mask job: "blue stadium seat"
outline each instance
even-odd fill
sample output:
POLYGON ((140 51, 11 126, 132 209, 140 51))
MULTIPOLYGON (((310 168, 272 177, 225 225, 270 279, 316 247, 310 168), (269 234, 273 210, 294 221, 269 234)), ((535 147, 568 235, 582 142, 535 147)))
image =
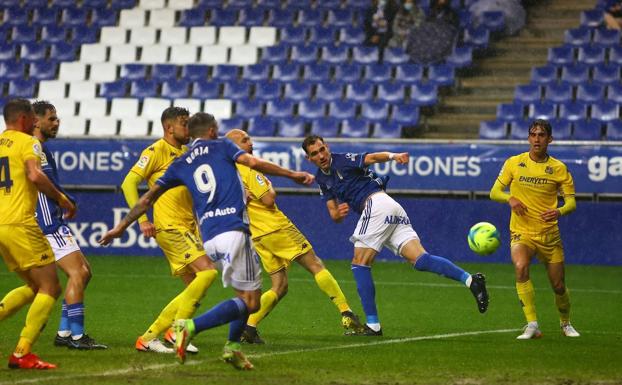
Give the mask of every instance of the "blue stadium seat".
POLYGON ((74 44, 65 42, 58 42, 50 44, 50 57, 52 60, 63 61, 76 61, 76 47, 74 44))
POLYGON ((234 80, 238 78, 239 67, 235 65, 218 64, 220 65, 215 65, 212 69, 212 79, 219 80, 219 81, 234 80))
POLYGON ((389 104, 384 101, 379 100, 377 101, 369 101, 361 103, 361 117, 366 119, 372 121, 386 120, 389 115, 389 104))
POLYGON ((264 22, 266 13, 266 9, 263 7, 258 7, 254 8, 242 8, 239 13, 239 23, 240 25, 249 27, 254 26, 262 26, 264 22))
POLYGON ((20 56, 21 60, 28 61, 37 61, 44 60, 47 55, 48 46, 47 45, 34 42, 29 43, 21 44, 20 56))
POLYGON ((321 54, 321 58, 323 62, 334 64, 342 64, 348 61, 349 52, 348 54, 349 49, 347 46, 341 45, 330 45, 322 47, 321 54))
POLYGON ((393 66, 388 63, 374 63, 363 66, 363 77, 366 81, 370 81, 378 83, 391 81, 393 78, 393 66))
POLYGON ((593 82, 599 84, 603 85, 614 84, 619 83, 621 79, 620 72, 620 66, 613 64, 601 64, 593 67, 593 82))
POLYGON ((127 93, 127 84, 125 80, 116 80, 118 81, 102 83, 99 90, 99 96, 109 99, 116 98, 125 97, 127 93))
POLYGON ((507 122, 510 121, 519 120, 524 118, 524 104, 515 102, 513 103, 502 103, 497 106, 497 111, 496 116, 498 120, 502 120, 507 122))
POLYGON ((201 8, 195 8, 193 9, 181 10, 180 18, 178 24, 179 26, 188 27, 204 26, 206 23, 206 13, 205 9, 201 8))
POLYGON ((18 26, 23 25, 27 25, 29 21, 28 11, 26 8, 16 7, 9 7, 4 10, 4 19, 3 23, 5 23, 8 25, 18 26))
POLYGON ((87 23, 87 17, 88 13, 86 9, 82 8, 71 7, 63 9, 61 20, 62 23, 67 26, 71 26, 86 25, 87 23))
POLYGON ((282 93, 281 87, 281 83, 277 82, 269 81, 260 81, 255 84, 255 98, 262 100, 274 100, 280 98, 282 93))
POLYGON ((398 123, 394 121, 384 121, 382 122, 377 122, 373 124, 373 138, 380 138, 385 139, 400 138, 401 136, 402 126, 398 123))
POLYGON ((402 48, 398 47, 385 47, 383 55, 383 62, 393 64, 404 64, 410 62, 410 57, 402 48))
POLYGON ((276 129, 276 121, 270 117, 259 116, 255 116, 248 120, 248 134, 253 137, 257 136, 260 137, 267 137, 274 136, 276 129))
POLYGON ((438 103, 438 90, 435 85, 431 84, 416 83, 410 86, 410 98, 411 102, 418 106, 430 106, 434 105, 438 103))
POLYGON ((67 30, 64 26, 60 26, 55 24, 53 25, 47 25, 41 28, 41 39, 43 42, 50 43, 66 41, 67 37, 67 30))
MULTIPOLYGON (((82 6, 86 8, 96 9, 97 8, 103 8, 107 7, 109 1, 105 0, 86 0, 82 2, 82 6)), ((68 2, 71 0, 64 0, 68 2)), ((57 0, 53 3, 56 3, 57 0)))
POLYGON ((246 99, 250 98, 251 94, 251 85, 248 81, 242 80, 228 80, 223 82, 223 98, 235 100, 246 99))
POLYGON ((530 121, 526 120, 517 120, 510 122, 510 139, 518 139, 525 140, 528 138, 530 121))
POLYGON ((325 116, 326 110, 326 103, 321 100, 303 100, 298 103, 298 115, 306 119, 316 119, 325 116))
POLYGON ((0 40, 0 60, 14 60, 16 56, 16 48, 14 44, 13 43, 1 42, 0 40))
POLYGON ((468 67, 472 65, 473 57, 472 48, 468 46, 463 47, 455 47, 452 52, 445 60, 446 63, 456 68, 463 68, 468 67))
POLYGON ((577 27, 579 28, 569 29, 564 32, 564 43, 577 47, 587 45, 591 43, 592 35, 592 29, 585 27, 577 27))
POLYGON ((32 16, 32 25, 41 26, 58 26, 58 19, 59 9, 56 7, 46 7, 44 8, 37 8, 33 9, 32 16))
POLYGON ((279 120, 277 124, 277 136, 286 137, 301 137, 305 136, 306 130, 306 124, 305 120, 299 117, 287 117, 279 120))
POLYGON ((483 26, 484 26, 489 30, 493 32, 499 32, 505 30, 505 20, 504 13, 500 11, 487 11, 482 14, 482 18, 481 22, 483 26))
POLYGON ((396 73, 395 78, 401 82, 409 83, 409 84, 421 82, 423 78, 423 67, 418 64, 404 64, 402 65, 396 66, 396 73))
POLYGON ((559 118, 564 119, 570 121, 575 121, 583 119, 587 119, 588 115, 587 110, 587 104, 580 102, 565 102, 559 104, 559 118))
POLYGON ((254 100, 242 99, 236 101, 235 106, 235 114, 243 118, 250 118, 262 115, 263 109, 263 102, 259 100, 254 100))
POLYGON ((606 138, 609 140, 622 140, 622 121, 620 120, 614 120, 616 121, 611 121, 607 123, 606 128, 606 138))
POLYGON ((354 12, 349 8, 339 8, 335 7, 328 10, 327 21, 328 25, 340 27, 347 27, 353 25, 354 16, 354 12))
POLYGON ((285 84, 283 97, 297 101, 305 100, 309 100, 312 96, 312 83, 302 81, 286 82, 285 84))
POLYGON ((447 64, 438 64, 436 65, 431 65, 428 69, 428 81, 438 86, 453 86, 455 82, 455 68, 447 64))
POLYGON ((242 129, 244 124, 244 120, 242 118, 238 117, 232 117, 228 119, 223 119, 219 121, 219 129, 221 132, 225 132, 229 131, 233 129, 242 129))
POLYGON ((268 64, 262 63, 257 63, 259 64, 254 64, 243 67, 242 75, 243 79, 256 81, 264 80, 268 80, 269 76, 270 68, 268 64))
POLYGON ((401 103, 393 105, 392 109, 391 120, 398 123, 403 126, 414 126, 418 123, 419 119, 419 109, 416 105, 409 103, 401 103))
POLYGON ((550 120, 554 119, 557 115, 557 107, 554 103, 545 101, 543 102, 530 104, 529 107, 528 117, 532 119, 541 119, 550 120))
POLYGON ((204 65, 196 64, 189 64, 182 67, 181 77, 191 81, 206 80, 208 76, 208 66, 204 65))
POLYGON ((318 55, 318 50, 319 52, 318 46, 313 45, 301 46, 296 45, 292 47, 291 52, 291 58, 292 62, 303 64, 308 64, 317 61, 318 55))
POLYGON ((562 65, 574 63, 575 57, 575 51, 573 46, 567 45, 562 46, 554 47, 548 49, 548 55, 547 59, 549 64, 562 65))
POLYGON ((492 121, 484 121, 480 122, 479 131, 479 139, 506 139, 508 132, 508 122, 504 120, 497 119, 492 121))
POLYGON ((71 29, 71 40, 73 43, 78 45, 95 43, 98 41, 98 37, 99 27, 93 26, 86 26, 82 25, 84 26, 79 26, 71 29))
POLYGON ((306 41, 307 32, 304 27, 291 25, 280 29, 280 43, 285 43, 294 45, 297 44, 303 45, 306 41))
POLYGON ((356 110, 357 104, 353 100, 349 100, 336 100, 329 102, 328 115, 340 119, 345 119, 354 118, 356 115, 356 110))
POLYGON ((572 137, 572 130, 573 122, 568 120, 562 119, 557 119, 550 122, 553 128, 553 135, 556 140, 570 140, 572 137))
POLYGON ((484 27, 476 27, 478 28, 469 27, 464 30, 464 35, 463 40, 466 45, 472 47, 476 49, 486 49, 488 45, 490 38, 490 33, 488 29, 484 27))
POLYGON ((332 24, 328 24, 331 26, 325 26, 317 25, 308 28, 309 36, 309 42, 320 45, 331 45, 336 43, 336 28, 332 24))
POLYGON ((360 102, 363 102, 372 100, 374 96, 374 87, 372 83, 366 82, 358 82, 354 83, 348 83, 346 87, 346 98, 349 99, 360 102))
POLYGON ((352 82, 356 82, 361 79, 362 67, 360 64, 355 64, 345 63, 340 65, 335 66, 335 71, 334 78, 340 81, 347 82, 345 83, 352 82))
POLYGON ((331 66, 326 63, 312 63, 303 66, 303 78, 308 81, 319 82, 325 82, 330 80, 330 76, 331 66))
POLYGON ((604 99, 604 92, 605 88, 603 85, 595 83, 589 84, 586 83, 577 85, 577 91, 576 100, 579 101, 589 103, 595 102, 604 99))
POLYGON ((594 43, 604 47, 611 46, 620 46, 620 40, 621 34, 619 30, 609 29, 604 29, 600 28, 595 30, 594 35, 593 41, 594 43))
POLYGON ((299 80, 300 76, 300 65, 295 63, 284 63, 282 64, 277 64, 273 65, 272 79, 277 81, 286 82, 292 81, 299 80))
POLYGON ((214 8, 210 10, 209 25, 214 26, 232 26, 237 24, 238 18, 238 10, 230 9, 214 8))
POLYGON ((594 9, 590 10, 582 11, 580 19, 581 26, 590 27, 596 27, 600 26, 603 22, 604 18, 604 13, 602 10, 594 9))
POLYGON ((578 48, 578 62, 581 63, 591 65, 600 64, 605 62, 605 48, 592 46, 584 46, 578 48))
POLYGON ((528 104, 541 101, 541 89, 540 85, 536 84, 529 84, 527 85, 522 85, 516 86, 514 94, 514 100, 523 104, 528 104))
MULTIPOLYGON (((91 26, 98 27, 100 28, 104 26, 113 26, 117 24, 118 17, 119 15, 119 11, 114 9, 98 8, 93 9, 91 16, 91 26)), ((114 5, 114 1, 112 5, 114 5)))
MULTIPOLYGON (((355 118, 351 119, 344 119, 341 123, 341 131, 340 136, 350 138, 365 138, 369 137, 370 131, 370 123, 368 120, 360 118, 355 118)), ((382 124, 386 122, 378 122, 382 124)))
POLYGON ((35 96, 35 86, 37 82, 35 79, 14 79, 9 81, 8 94, 9 98, 10 97, 31 98, 35 96))
POLYGON ((209 81, 205 79, 201 79, 193 82, 192 86, 191 97, 199 99, 216 99, 220 97, 220 83, 216 81, 209 81))
POLYGON ((597 120, 591 119, 593 120, 581 120, 574 122, 573 140, 601 140, 602 134, 602 122, 597 120))
POLYGON ((374 63, 379 61, 379 51, 377 47, 363 46, 354 46, 352 49, 352 61, 355 63, 365 64, 369 64, 374 63))
POLYGON ((544 99, 550 101, 557 103, 568 102, 573 99, 573 89, 571 84, 563 82, 559 83, 552 83, 545 86, 544 99))
POLYGON ((153 97, 159 95, 158 90, 158 81, 151 79, 139 79, 133 80, 130 84, 130 96, 141 99, 148 97, 153 97))
MULTIPOLYGON (((41 80, 47 80, 56 79, 59 66, 57 62, 53 61, 39 61, 30 63, 29 70, 29 76, 34 79, 41 80)), ((1 73, 0 77, 2 77, 1 73)), ((22 74, 23 77, 23 71, 22 74)))
POLYGON ((37 29, 38 28, 26 25, 18 25, 13 27, 12 34, 12 41, 15 43, 28 43, 36 41, 37 29))
POLYGON ((531 82, 540 85, 544 85, 552 83, 557 82, 558 76, 558 71, 556 66, 550 65, 546 65, 548 66, 536 67, 532 68, 531 75, 531 82))
POLYGON ((113 9, 118 9, 116 10, 123 9, 127 9, 132 8, 136 6, 137 0, 115 0, 110 3, 110 7, 113 9))
POLYGON ((591 118, 606 122, 615 120, 620 119, 620 108, 619 104, 614 102, 610 100, 604 100, 599 102, 598 102, 591 105, 591 118))
POLYGON ((400 83, 392 83, 387 82, 378 84, 378 89, 377 98, 384 101, 389 102, 400 102, 404 101, 405 97, 405 88, 404 84, 400 83))
MULTIPOLYGON (((0 79, 4 80, 23 79, 25 72, 25 63, 14 59, 10 59, 5 61, 0 61, 0 79)), ((0 81, 0 91, 3 86, 0 81)))
POLYGON ((322 117, 315 119, 311 120, 310 129, 310 134, 318 135, 325 138, 337 137, 339 132, 340 126, 340 120, 336 118, 332 117, 322 117))
POLYGON ((296 13, 293 9, 285 8, 275 8, 269 10, 268 13, 266 24, 275 27, 286 27, 295 24, 296 13))
POLYGON ((365 33, 363 29, 359 26, 354 26, 350 25, 345 27, 340 30, 339 39, 342 44, 354 46, 361 45, 365 40, 365 33))
POLYGON ((575 85, 588 82, 589 80, 589 67, 583 64, 570 64, 562 67, 561 74, 561 81, 570 83, 575 85))
POLYGON ((165 98, 172 99, 185 98, 189 97, 190 81, 185 79, 168 79, 170 80, 165 80, 162 84, 161 96, 165 98))
POLYGON ((610 84, 607 88, 607 100, 609 100, 615 102, 619 104, 622 104, 622 83, 616 83, 614 84, 610 84))
POLYGON ((289 99, 278 100, 280 99, 275 99, 273 100, 269 100, 266 104, 266 115, 271 117, 278 118, 283 118, 290 117, 294 115, 294 102, 289 99))
POLYGON ((611 64, 622 65, 622 45, 618 46, 614 46, 608 49, 609 55, 609 64, 611 64))
POLYGON ((298 21, 299 25, 306 26, 314 26, 323 24, 325 18, 325 14, 323 10, 317 9, 308 8, 304 8, 299 11, 298 17, 298 21))
POLYGON ((132 80, 143 79, 147 77, 147 65, 141 64, 125 64, 121 66, 120 77, 126 80, 132 80))
POLYGON ((327 101, 333 101, 341 99, 343 94, 344 85, 340 82, 322 82, 317 85, 315 94, 315 98, 320 100, 327 101))
MULTIPOLYGON (((152 66, 151 77, 160 81, 174 80, 177 79, 177 75, 178 67, 172 64, 156 64, 152 66)), ((184 80, 190 81, 195 80, 188 78, 184 77, 184 80)))

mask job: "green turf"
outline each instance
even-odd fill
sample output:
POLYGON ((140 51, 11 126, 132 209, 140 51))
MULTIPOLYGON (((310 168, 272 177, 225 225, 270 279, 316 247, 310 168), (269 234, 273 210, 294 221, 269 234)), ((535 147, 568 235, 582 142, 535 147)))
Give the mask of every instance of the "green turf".
MULTIPOLYGON (((266 346, 244 346, 256 367, 254 372, 238 372, 218 360, 227 332, 225 326, 202 333, 194 341, 201 350, 198 356, 190 356, 186 366, 178 365, 172 356, 135 352, 133 344, 159 311, 182 288, 181 283, 168 275, 168 267, 161 258, 92 257, 94 275, 87 293, 87 330, 91 336, 111 346, 107 351, 79 352, 51 346, 60 311, 59 304, 34 350, 47 360, 59 364, 60 368, 50 372, 9 370, 3 362, 0 372, 0 385, 25 383, 50 384, 411 384, 622 384, 622 267, 567 266, 567 282, 571 290, 573 323, 582 335, 578 340, 561 337, 552 294, 541 265, 532 266, 532 276, 536 289, 539 321, 545 337, 540 340, 518 341, 514 339, 524 322, 513 285, 512 266, 495 264, 464 265, 472 271, 483 271, 488 277, 492 305, 485 315, 479 314, 470 292, 458 284, 429 273, 415 272, 404 263, 377 263, 374 269, 378 306, 385 336, 380 338, 343 336, 337 311, 305 271, 298 267, 292 269, 289 294, 260 326, 266 346)), ((6 362, 25 318, 23 310, 2 323, 0 329, 0 361, 6 362)), ((348 262, 328 261, 327 265, 341 284, 355 312, 362 312, 348 262)), ((201 311, 232 295, 217 282, 202 303, 201 311)), ((13 273, 1 272, 0 294, 19 284, 13 273)))

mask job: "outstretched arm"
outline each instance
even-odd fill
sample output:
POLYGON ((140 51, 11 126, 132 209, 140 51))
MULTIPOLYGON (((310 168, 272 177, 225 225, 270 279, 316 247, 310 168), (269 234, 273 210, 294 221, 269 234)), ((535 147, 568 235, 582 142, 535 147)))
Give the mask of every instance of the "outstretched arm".
POLYGON ((368 166, 375 163, 382 163, 387 162, 393 160, 401 164, 406 164, 409 159, 409 154, 405 152, 403 153, 381 152, 371 153, 365 155, 364 164, 368 166))
POLYGON ((337 223, 339 223, 348 215, 349 211, 349 204, 345 203, 338 204, 336 200, 332 199, 326 202, 328 210, 332 220, 337 223))
MULTIPOLYGON (((142 176, 130 170, 126 176, 121 186, 125 199, 129 207, 135 206, 139 199, 138 187, 143 180, 142 176)), ((155 227, 152 222, 150 222, 146 214, 143 214, 138 220, 141 231, 145 237, 155 237, 155 227)))
POLYGON ((255 157, 249 154, 245 153, 237 158, 236 162, 256 170, 270 175, 281 176, 294 180, 296 183, 308 185, 314 182, 314 176, 306 172, 299 172, 290 170, 279 166, 275 164, 255 157))
POLYGON ((76 212, 76 205, 68 199, 61 191, 59 191, 43 171, 38 160, 34 158, 25 159, 25 165, 27 178, 33 183, 38 190, 57 202, 62 209, 66 210, 64 217, 70 219, 74 217, 76 212))

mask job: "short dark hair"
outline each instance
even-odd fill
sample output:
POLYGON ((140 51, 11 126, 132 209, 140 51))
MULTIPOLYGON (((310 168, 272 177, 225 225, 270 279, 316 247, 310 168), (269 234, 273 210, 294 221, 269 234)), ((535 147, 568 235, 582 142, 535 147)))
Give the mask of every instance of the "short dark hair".
POLYGON ((20 114, 26 114, 33 113, 33 108, 31 103, 27 99, 17 98, 8 101, 5 105, 3 109, 3 113, 4 119, 6 123, 13 123, 17 119, 20 114))
POLYGON ((213 115, 203 112, 198 112, 193 115, 189 118, 188 125, 189 135, 194 138, 201 137, 205 135, 210 129, 217 127, 217 122, 213 115))
POLYGON ((190 114, 188 109, 181 107, 171 106, 173 107, 169 107, 164 110, 161 116, 161 123, 163 123, 168 120, 173 120, 179 117, 188 117, 190 114))
POLYGON ((304 151, 308 154, 307 147, 315 143, 316 141, 320 141, 325 144, 324 138, 318 135, 308 135, 304 140, 302 144, 302 147, 304 151))
POLYGON ((549 121, 542 119, 535 119, 530 125, 527 133, 531 133, 532 129, 539 127, 545 130, 546 131, 548 136, 552 136, 552 127, 549 121))
POLYGON ((56 111, 56 110, 55 106, 48 101, 44 100, 38 100, 31 104, 36 115, 41 116, 45 115, 48 110, 56 111))

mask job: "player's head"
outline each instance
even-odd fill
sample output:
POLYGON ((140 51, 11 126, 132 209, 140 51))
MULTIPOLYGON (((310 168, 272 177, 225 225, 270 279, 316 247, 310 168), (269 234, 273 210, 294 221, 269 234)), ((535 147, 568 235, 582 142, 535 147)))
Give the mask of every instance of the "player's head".
POLYGON ((45 140, 55 138, 58 132, 60 123, 55 106, 49 102, 44 100, 38 100, 32 104, 33 109, 37 119, 35 126, 35 133, 41 140, 45 140))
POLYGON ((208 113, 199 112, 196 113, 189 119, 188 124, 189 133, 192 138, 213 139, 217 139, 218 135, 218 124, 214 116, 208 113))
POLYGON ((533 121, 529 127, 528 135, 528 139, 530 146, 530 153, 539 156, 546 154, 548 145, 553 139, 552 134, 552 128, 550 123, 547 120, 539 119, 534 121, 533 121))
POLYGON ((327 169, 330 167, 331 157, 331 153, 329 148, 322 137, 317 135, 311 135, 306 137, 302 144, 302 147, 306 154, 306 158, 321 169, 327 169))
POLYGON ((241 149, 245 151, 250 154, 254 153, 253 152, 253 144, 251 139, 249 135, 245 131, 238 129, 232 129, 225 134, 225 136, 237 145, 241 149))
POLYGON ((164 137, 168 139, 176 142, 180 145, 185 144, 189 142, 189 137, 187 124, 189 119, 189 112, 186 108, 172 106, 164 110, 161 116, 161 122, 164 132, 164 137))
POLYGON ((30 101, 19 98, 17 99, 12 99, 6 103, 3 110, 3 114, 6 125, 12 129, 24 132, 28 134, 32 134, 34 129, 34 125, 36 122, 36 118, 30 101))

